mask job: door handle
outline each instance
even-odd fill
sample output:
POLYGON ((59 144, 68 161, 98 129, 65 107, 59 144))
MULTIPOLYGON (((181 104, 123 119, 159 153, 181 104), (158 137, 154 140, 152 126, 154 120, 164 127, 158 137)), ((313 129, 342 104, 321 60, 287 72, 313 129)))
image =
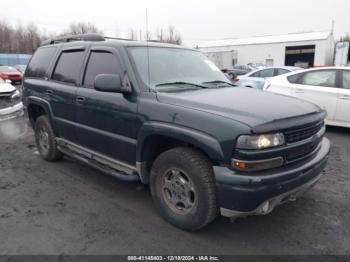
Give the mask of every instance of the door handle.
POLYGON ((50 96, 51 95, 53 94, 53 90, 46 90, 46 94, 50 96))
POLYGON ((85 97, 80 97, 80 96, 76 98, 76 101, 79 103, 83 103, 85 101, 85 97))

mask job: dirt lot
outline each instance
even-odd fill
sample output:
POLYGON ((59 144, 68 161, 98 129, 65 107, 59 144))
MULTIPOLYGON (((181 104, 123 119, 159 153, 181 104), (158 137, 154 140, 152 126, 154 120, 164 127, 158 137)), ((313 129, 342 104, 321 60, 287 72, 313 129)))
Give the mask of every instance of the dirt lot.
POLYGON ((234 224, 225 218, 219 218, 208 227, 198 233, 188 233, 175 228, 163 221, 158 215, 153 205, 148 188, 138 183, 122 182, 72 160, 66 159, 56 163, 47 163, 40 158, 35 147, 31 130, 23 118, 0 122, 0 254, 9 254, 176 254, 350 254, 350 173, 350 130, 339 128, 328 128, 327 136, 332 142, 330 160, 325 174, 317 185, 301 199, 278 208, 267 216, 252 217, 237 220, 234 224))

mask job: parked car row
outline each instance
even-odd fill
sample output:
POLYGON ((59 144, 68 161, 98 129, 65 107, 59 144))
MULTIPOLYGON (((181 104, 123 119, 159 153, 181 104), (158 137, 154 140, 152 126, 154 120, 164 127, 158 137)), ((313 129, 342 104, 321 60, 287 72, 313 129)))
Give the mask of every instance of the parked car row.
POLYGON ((23 75, 24 71, 23 72, 19 70, 24 70, 26 69, 22 66, 18 65, 16 69, 16 67, 8 66, 0 66, 0 78, 4 80, 9 80, 13 83, 11 84, 19 85, 21 84, 23 79, 23 75))
POLYGON ((19 91, 12 85, 11 86, 10 80, 4 80, 0 77, 0 120, 11 118, 23 114, 23 105, 21 101, 21 95, 19 91))
POLYGON ((260 69, 255 70, 248 73, 242 76, 238 77, 235 78, 234 81, 237 85, 245 87, 261 89, 263 89, 265 82, 266 79, 276 76, 288 73, 295 71, 301 70, 303 68, 289 66, 285 66, 283 67, 271 67, 260 69))
POLYGON ((222 69, 222 71, 231 82, 235 82, 238 76, 245 75, 251 72, 256 70, 265 68, 266 66, 260 63, 255 63, 257 64, 251 63, 250 63, 246 65, 237 65, 233 66, 233 69, 222 69))
POLYGON ((327 112, 326 124, 346 127, 350 127, 350 67, 328 67, 309 69, 304 69, 297 67, 283 66, 281 67, 269 67, 252 71, 244 75, 235 78, 233 81, 237 86, 258 89, 290 96, 309 101, 319 106, 327 112))
POLYGON ((350 127, 350 68, 346 67, 329 67, 325 68, 312 69, 294 72, 269 79, 265 84, 264 89, 266 91, 287 95, 302 99, 316 104, 327 111, 326 124, 331 125, 347 127, 350 127))

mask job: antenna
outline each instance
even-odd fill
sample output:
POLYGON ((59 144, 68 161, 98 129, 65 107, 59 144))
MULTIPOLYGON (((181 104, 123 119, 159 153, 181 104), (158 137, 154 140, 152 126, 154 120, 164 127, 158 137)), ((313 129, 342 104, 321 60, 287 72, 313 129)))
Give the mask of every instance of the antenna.
POLYGON ((150 89, 151 89, 150 82, 151 82, 150 79, 150 64, 149 47, 149 41, 148 37, 149 39, 148 23, 148 10, 146 7, 146 37, 147 51, 147 55, 148 71, 148 84, 150 89))

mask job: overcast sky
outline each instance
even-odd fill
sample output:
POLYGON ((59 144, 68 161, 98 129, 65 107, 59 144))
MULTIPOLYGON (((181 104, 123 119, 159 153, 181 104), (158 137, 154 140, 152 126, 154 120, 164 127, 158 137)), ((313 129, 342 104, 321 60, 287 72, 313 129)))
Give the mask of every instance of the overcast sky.
POLYGON ((36 23, 40 29, 50 32, 59 33, 67 27, 71 22, 82 21, 88 21, 94 23, 108 35, 113 36, 125 37, 130 28, 145 30, 145 12, 147 7, 149 15, 149 28, 151 32, 172 23, 183 38, 184 42, 191 45, 199 41, 217 39, 261 35, 290 33, 304 31, 322 31, 331 29, 331 20, 335 19, 335 33, 336 37, 346 33, 350 33, 350 0, 219 0, 151 0, 147 1, 137 0, 97 0, 93 1, 83 0, 61 0, 57 1, 43 0, 12 0, 10 1, 1 1, 0 10, 0 19, 5 19, 12 24, 32 22, 36 23))

